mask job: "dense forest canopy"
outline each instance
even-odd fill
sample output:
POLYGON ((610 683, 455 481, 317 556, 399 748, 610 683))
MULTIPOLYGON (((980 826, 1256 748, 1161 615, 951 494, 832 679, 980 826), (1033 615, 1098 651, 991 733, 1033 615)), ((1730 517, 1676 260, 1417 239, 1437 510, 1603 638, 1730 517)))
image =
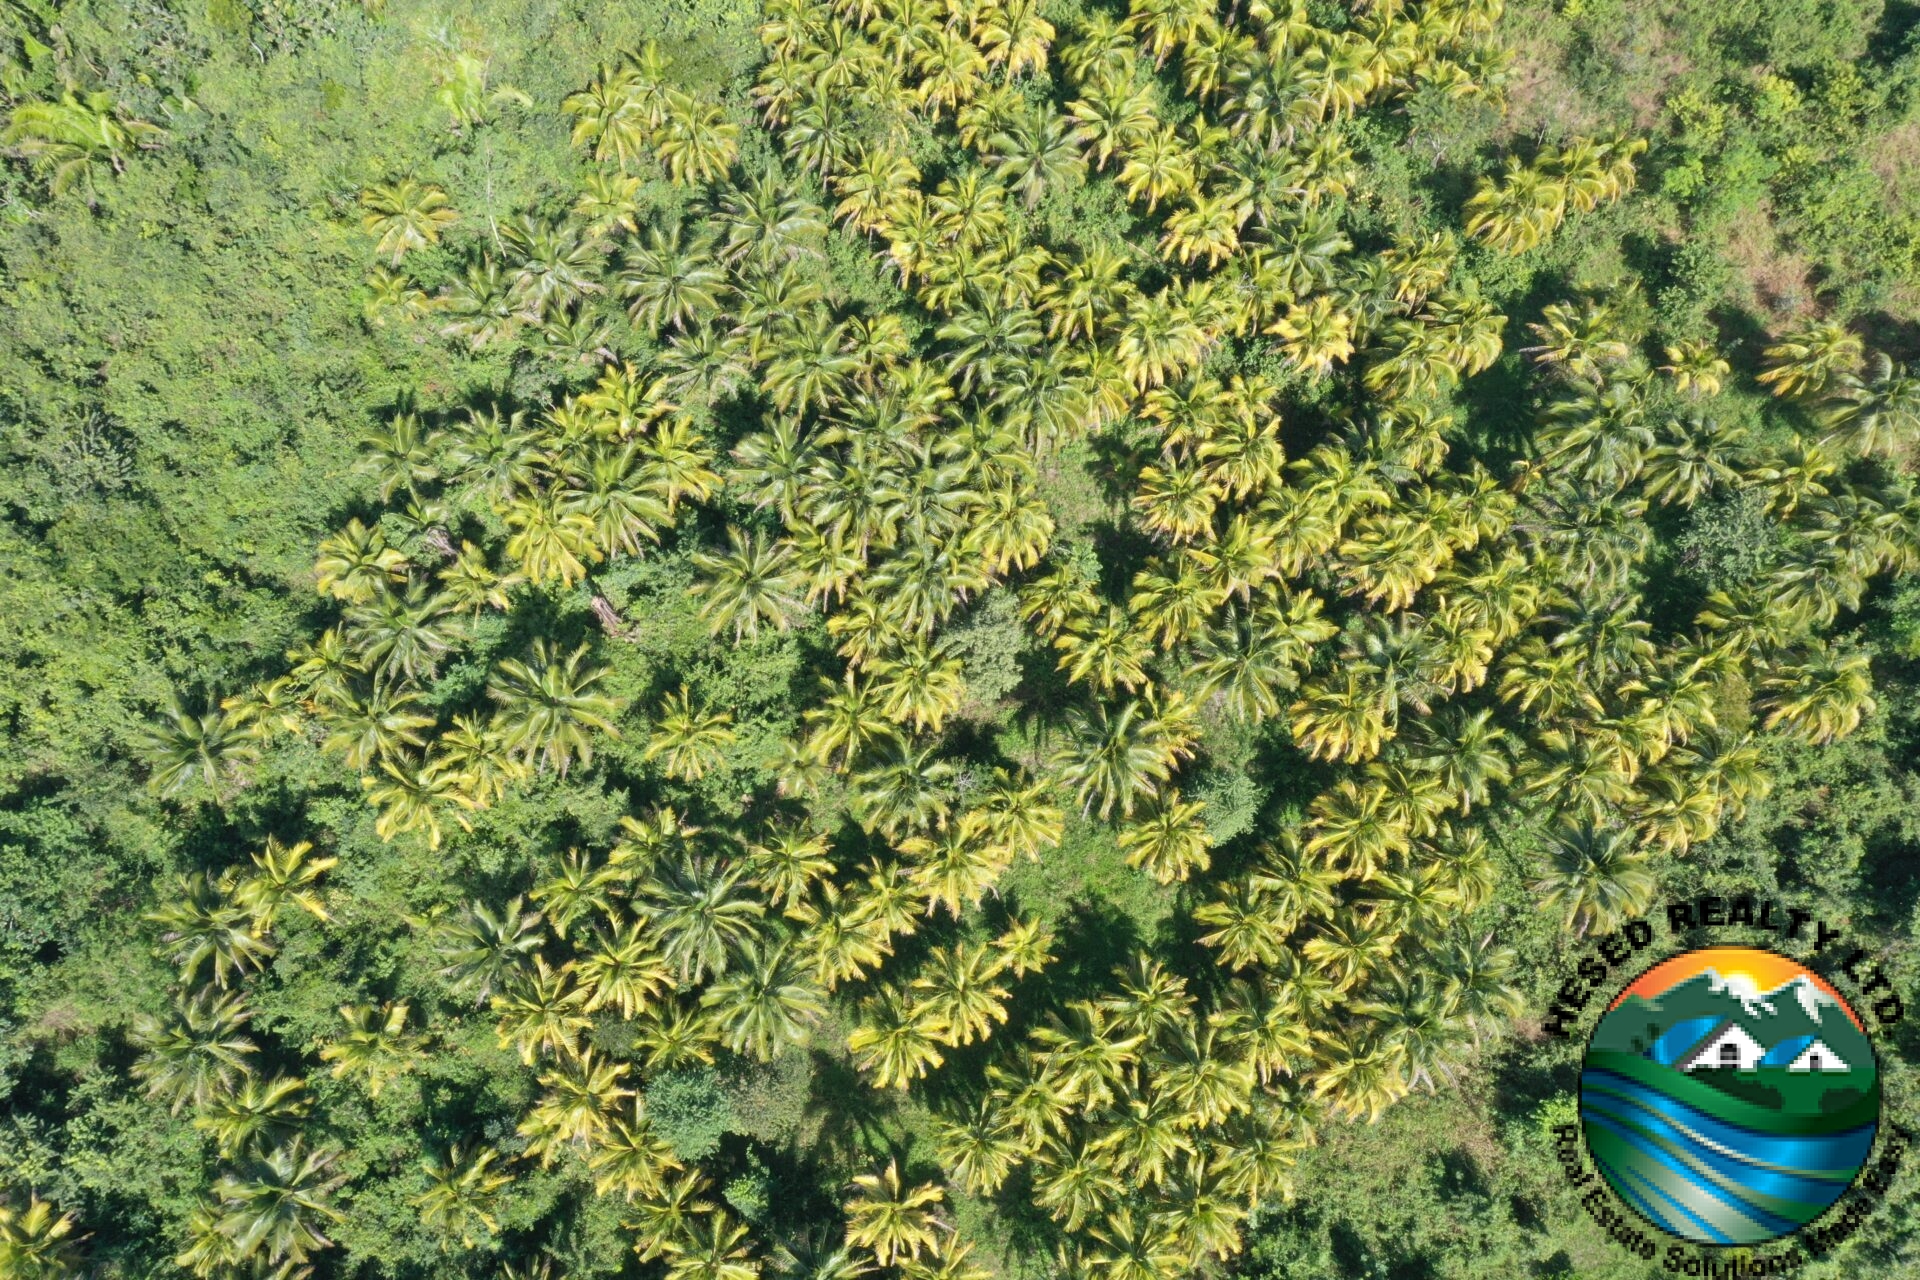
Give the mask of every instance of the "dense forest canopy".
MULTIPOLYGON (((1550 1126, 1570 1118, 1577 1051, 1538 1032, 1568 947, 1680 892, 1759 890, 1843 922, 1903 989, 1915 987, 1920 382, 1909 371, 1920 285, 1913 10, 1872 0, 1818 2, 823 0, 609 6, 313 0, 12 0, 4 11, 0 535, 0 1276, 793 1277, 1652 1275, 1588 1220, 1554 1170, 1550 1126)), ((1914 1268, 1908 1173, 1888 1210, 1811 1277, 1914 1268)), ((1890 1106, 1910 1097, 1918 1043, 1906 1028, 1880 1044, 1890 1106)))

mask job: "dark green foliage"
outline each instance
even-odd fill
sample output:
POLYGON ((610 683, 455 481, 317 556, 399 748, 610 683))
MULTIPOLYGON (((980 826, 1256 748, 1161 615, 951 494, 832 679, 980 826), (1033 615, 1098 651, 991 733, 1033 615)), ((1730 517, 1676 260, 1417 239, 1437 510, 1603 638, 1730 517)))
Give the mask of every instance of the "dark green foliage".
POLYGON ((737 1122, 730 1098, 722 1086, 718 1073, 709 1067, 669 1071, 653 1078, 645 1092, 646 1112, 652 1127, 666 1140, 678 1157, 689 1162, 704 1159, 718 1150, 725 1135, 733 1131, 737 1122))

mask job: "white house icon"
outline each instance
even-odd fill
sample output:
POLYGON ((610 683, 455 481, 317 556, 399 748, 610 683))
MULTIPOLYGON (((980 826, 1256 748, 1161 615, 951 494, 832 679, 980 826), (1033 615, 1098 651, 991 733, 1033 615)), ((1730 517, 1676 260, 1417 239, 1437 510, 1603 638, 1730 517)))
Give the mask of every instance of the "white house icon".
POLYGON ((1769 1049, 1763 1046, 1738 1022, 1729 1018, 1708 1034, 1689 1052, 1672 1064, 1683 1071, 1716 1070, 1751 1071, 1763 1066, 1795 1072, 1849 1073, 1852 1066, 1822 1039, 1812 1036, 1784 1040, 1769 1049))
POLYGON ((1695 1049, 1676 1064, 1681 1070, 1719 1069, 1754 1070, 1767 1052, 1741 1025, 1729 1019, 1716 1031, 1708 1035, 1695 1049))
POLYGON ((1821 1040, 1816 1038, 1788 1064, 1787 1070, 1794 1072, 1829 1072, 1846 1073, 1851 1069, 1849 1064, 1821 1040))

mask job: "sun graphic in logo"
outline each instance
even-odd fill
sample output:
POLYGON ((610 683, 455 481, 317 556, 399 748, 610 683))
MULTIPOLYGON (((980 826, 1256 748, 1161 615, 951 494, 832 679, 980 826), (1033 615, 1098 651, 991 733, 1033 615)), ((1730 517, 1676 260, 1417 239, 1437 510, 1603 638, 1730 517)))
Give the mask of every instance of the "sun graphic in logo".
POLYGON ((1602 1176, 1625 1201, 1669 1234, 1701 1244, 1750 1246, 1779 1238, 1808 1225, 1849 1187, 1867 1158, 1879 1123, 1880 1089, 1875 1055, 1856 1014, 1828 983, 1801 964, 1758 948, 1720 947, 1691 951, 1656 965, 1624 988, 1598 1023, 1588 1046, 1581 1081, 1580 1112, 1588 1147, 1602 1176))

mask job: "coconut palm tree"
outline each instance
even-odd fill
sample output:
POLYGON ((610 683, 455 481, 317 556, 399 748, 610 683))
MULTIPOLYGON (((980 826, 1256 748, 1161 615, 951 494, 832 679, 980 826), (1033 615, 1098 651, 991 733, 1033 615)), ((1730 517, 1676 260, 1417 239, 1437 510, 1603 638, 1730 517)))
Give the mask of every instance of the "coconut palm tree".
POLYGON ((525 899, 516 895, 497 912, 480 901, 471 902, 457 917, 434 926, 431 939, 438 956, 446 962, 440 973, 456 996, 472 996, 476 1005, 483 1004, 528 966, 532 955, 542 943, 542 914, 524 910, 525 899))
POLYGON ((731 1051, 771 1062, 786 1046, 806 1043, 810 1028, 825 1012, 824 994, 804 972, 796 951, 787 944, 764 945, 707 989, 702 1002, 716 1011, 716 1021, 731 1051))
POLYGON ((138 741, 150 769, 149 784, 161 796, 175 796, 204 788, 218 803, 234 788, 243 784, 260 755, 255 730, 230 711, 213 708, 194 715, 175 702, 163 714, 160 722, 149 727, 138 741))
POLYGON ((544 918, 552 924, 556 935, 564 939, 578 920, 591 916, 613 919, 617 913, 616 900, 628 886, 632 873, 618 853, 597 867, 590 856, 571 848, 564 856, 558 873, 537 885, 530 896, 541 905, 544 918))
POLYGON ((963 1118, 935 1120, 935 1145, 942 1163, 962 1188, 975 1195, 991 1195, 1001 1187, 1027 1150, 1019 1135, 1002 1117, 987 1098, 979 1098, 963 1118))
POLYGON ((457 214, 450 206, 444 189, 435 184, 419 182, 410 177, 394 183, 377 185, 361 193, 360 202, 367 211, 362 221, 363 230, 377 238, 375 252, 397 267, 408 251, 427 248, 438 242, 443 230, 457 220, 457 214))
POLYGON ((500 1048, 517 1047, 522 1063, 530 1067, 541 1052, 562 1059, 577 1055, 579 1038, 592 1026, 593 1019, 583 1009, 588 993, 576 983, 569 968, 551 969, 543 956, 535 955, 532 971, 521 970, 490 1003, 499 1020, 497 1027, 500 1048))
POLYGON ((1588 823, 1558 831, 1549 842, 1547 872, 1534 886, 1545 907, 1564 911, 1566 925, 1582 937, 1590 930, 1608 931, 1645 908, 1657 890, 1657 879, 1645 865, 1645 855, 1634 849, 1631 832, 1623 829, 1600 829, 1588 823))
POLYGON ((595 1176, 595 1192, 603 1196, 617 1191, 630 1202, 638 1196, 658 1196, 664 1191, 667 1173, 683 1168, 669 1143, 652 1131, 645 1117, 643 1100, 635 1098, 632 1121, 616 1119, 609 1122, 607 1134, 589 1156, 589 1166, 595 1176))
POLYGON ((1812 400, 1860 370, 1864 354, 1864 342, 1838 321, 1816 321, 1794 331, 1766 349, 1767 368, 1757 379, 1777 395, 1812 400))
POLYGON ((1085 812, 1097 808, 1102 821, 1118 809, 1123 817, 1130 816, 1139 801, 1153 797, 1179 760, 1189 753, 1190 736, 1177 723, 1156 715, 1152 700, 1132 699, 1114 705, 1104 701, 1074 714, 1075 736, 1056 756, 1056 766, 1085 812))
POLYGON ((1657 443, 1645 451, 1642 490, 1654 502, 1691 507, 1718 485, 1732 485, 1740 479, 1739 448, 1744 432, 1722 428, 1717 422, 1697 414, 1669 423, 1657 443))
POLYGON ((899 851, 912 862, 912 885, 926 897, 926 913, 931 915, 936 906, 943 906, 957 920, 967 908, 977 905, 1011 861, 1011 851, 986 840, 987 824, 981 816, 969 812, 945 829, 930 836, 915 836, 899 842, 899 851))
POLYGON ((205 988, 179 1003, 166 1021, 144 1017, 134 1025, 133 1042, 144 1051, 132 1073, 146 1084, 149 1094, 166 1100, 173 1114, 190 1105, 197 1111, 210 1106, 214 1100, 233 1092, 242 1077, 252 1074, 248 1056, 258 1051, 255 1043, 242 1032, 252 1015, 239 992, 218 992, 205 988))
POLYGON ((1210 839, 1203 816, 1204 803, 1182 801, 1178 788, 1170 788, 1140 817, 1122 829, 1117 839, 1118 846, 1127 852, 1128 864, 1145 870, 1162 884, 1182 882, 1210 865, 1210 839))
POLYGON ((1331 295, 1322 293, 1295 304, 1266 330, 1280 338, 1282 350, 1295 365, 1318 377, 1329 376, 1335 364, 1347 361, 1354 353, 1353 318, 1331 295))
POLYGON ((1006 1023, 1008 991, 995 983, 1007 960, 988 943, 961 943, 948 947, 934 947, 910 986, 929 1013, 944 1029, 942 1040, 949 1045, 967 1045, 989 1037, 995 1024, 1006 1023))
POLYGON ((529 663, 512 657, 498 662, 486 685, 487 694, 500 704, 495 720, 504 743, 523 758, 557 770, 563 777, 576 760, 584 764, 592 762, 594 732, 619 736, 609 717, 618 712, 618 702, 596 691, 607 668, 586 665, 589 646, 584 643, 564 655, 546 636, 535 639, 529 663))
POLYGON ((324 923, 330 917, 315 887, 319 877, 339 863, 335 857, 309 858, 313 845, 308 840, 285 846, 270 835, 261 850, 251 855, 256 870, 238 882, 232 894, 233 902, 251 915, 253 934, 263 934, 271 929, 282 908, 291 903, 324 923))
POLYGON ((344 1220, 344 1215, 332 1206, 332 1193, 346 1181, 346 1175, 333 1172, 338 1151, 309 1149, 299 1137, 221 1177, 212 1186, 217 1205, 217 1228, 241 1261, 259 1257, 271 1266, 290 1262, 297 1267, 333 1242, 321 1230, 327 1222, 344 1220))
POLYGON ((1054 1143, 1035 1164, 1033 1201, 1069 1231, 1077 1231, 1089 1222, 1103 1221, 1118 1208, 1127 1188, 1102 1151, 1094 1151, 1082 1141, 1076 1140, 1066 1144, 1054 1143))
POLYGON ((808 709, 802 719, 812 727, 806 742, 807 753, 822 763, 831 762, 837 754, 841 768, 848 767, 862 751, 886 744, 898 736, 893 722, 886 714, 884 697, 876 681, 862 678, 850 667, 841 683, 822 680, 823 686, 828 692, 821 705, 808 709))
POLYGON ((500 1229, 493 1212, 499 1193, 512 1183, 511 1175, 491 1168, 500 1153, 490 1146, 470 1154, 455 1143, 443 1157, 430 1153, 420 1162, 429 1184, 426 1191, 412 1198, 411 1203, 419 1210, 422 1224, 439 1236, 458 1239, 463 1248, 475 1248, 483 1235, 489 1238, 500 1229))
POLYGON ((1669 375, 1677 389, 1693 397, 1711 397, 1717 395, 1731 370, 1730 364, 1715 351, 1711 344, 1700 340, 1682 340, 1665 348, 1668 364, 1660 366, 1660 371, 1669 375))
POLYGON ((629 1069, 627 1063, 602 1060, 591 1047, 574 1057, 558 1059, 552 1070, 538 1077, 544 1092, 517 1129, 528 1140, 527 1154, 540 1156, 543 1166, 551 1163, 564 1146, 588 1151, 608 1133, 614 1108, 634 1093, 623 1084, 629 1069))
POLYGON ((1048 109, 1030 107, 1019 111, 987 139, 982 159, 990 166, 994 177, 1022 196, 1028 207, 1036 205, 1049 190, 1071 189, 1083 179, 1087 167, 1075 143, 1077 134, 1071 118, 1061 116, 1048 109))
POLYGON ((1814 642, 1803 659, 1785 663, 1764 681, 1760 707, 1767 711, 1766 727, 1783 727, 1814 744, 1825 745, 1851 733, 1876 706, 1872 693, 1870 655, 1863 649, 1839 649, 1823 641, 1814 642))
POLYGON ((702 102, 681 91, 668 89, 663 96, 663 121, 654 136, 655 149, 673 182, 680 184, 708 183, 723 176, 738 156, 740 131, 719 106, 702 102))
POLYGON ((632 1019, 670 985, 672 972, 658 952, 649 931, 638 922, 627 921, 610 931, 597 927, 574 964, 574 971, 585 999, 582 1008, 589 1014, 608 1007, 617 1008, 623 1018, 632 1019))
POLYGON ((807 611, 802 598, 803 582, 793 568, 790 545, 783 541, 768 542, 758 531, 744 535, 736 528, 728 528, 731 549, 727 554, 697 553, 694 562, 703 575, 697 588, 703 599, 701 612, 715 633, 731 629, 736 639, 758 636, 762 623, 784 631, 807 611))
POLYGON ((756 1280, 760 1273, 760 1264, 752 1259, 747 1246, 749 1234, 746 1225, 735 1221, 722 1208, 702 1217, 699 1225, 690 1228, 674 1253, 667 1270, 668 1280, 756 1280))
POLYGON ((1512 156, 1501 179, 1482 178, 1474 195, 1467 203, 1466 231, 1506 254, 1519 254, 1538 245, 1563 222, 1569 201, 1566 183, 1540 167, 1529 166, 1512 156))
POLYGON ((234 901, 232 876, 216 878, 208 871, 196 876, 181 875, 174 879, 169 899, 145 917, 161 927, 160 939, 170 962, 179 967, 182 983, 193 988, 204 965, 216 984, 224 990, 230 978, 260 968, 275 951, 274 945, 259 934, 252 912, 234 901))
POLYGON ((848 1243, 871 1250, 882 1265, 894 1265, 904 1260, 915 1259, 936 1248, 942 1233, 952 1230, 937 1210, 944 1201, 944 1192, 930 1184, 907 1185, 902 1178, 896 1161, 890 1161, 884 1173, 857 1175, 853 1181, 853 1196, 847 1201, 848 1243))
POLYGON ((1824 440, 1863 455, 1897 454, 1911 450, 1920 422, 1920 381, 1883 353, 1875 352, 1868 358, 1863 375, 1843 374, 1836 379, 1839 388, 1822 420, 1828 434, 1824 440))
POLYGON ((61 1213, 30 1191, 24 1209, 0 1203, 0 1273, 23 1280, 58 1280, 82 1274, 79 1248, 82 1237, 73 1237, 74 1218, 71 1213, 61 1213))
POLYGON ((248 1075, 234 1092, 214 1096, 206 1107, 199 1108, 191 1124, 213 1136, 222 1159, 232 1159, 243 1152, 269 1150, 296 1136, 311 1107, 302 1078, 276 1076, 271 1081, 248 1075))
POLYGON ((852 775, 854 813, 863 827, 880 832, 892 840, 945 825, 952 811, 959 771, 952 761, 940 758, 938 745, 917 746, 907 739, 894 739, 878 749, 874 763, 852 775))
POLYGON ((647 761, 663 757, 663 767, 670 778, 687 782, 697 781, 710 771, 724 764, 723 748, 733 743, 736 737, 730 727, 731 713, 692 709, 690 692, 684 682, 677 692, 668 694, 663 701, 643 756, 647 761))
POLYGON ((344 1034, 320 1047, 320 1058, 334 1064, 332 1074, 338 1079, 352 1074, 364 1077, 369 1095, 376 1098, 389 1082, 414 1070, 424 1055, 422 1036, 405 1031, 411 1010, 406 1000, 379 1006, 367 1004, 341 1006, 339 1011, 347 1029, 344 1034))
POLYGON ((93 203, 95 167, 104 165, 121 174, 132 151, 157 147, 165 137, 163 129, 130 116, 109 92, 99 91, 83 94, 69 87, 58 101, 22 100, 14 107, 0 136, 0 141, 48 176, 51 190, 56 196, 77 188, 87 193, 89 204, 93 203))
POLYGON ((734 958, 750 954, 760 935, 765 906, 741 882, 747 869, 738 861, 696 857, 658 867, 644 889, 641 904, 660 946, 662 958, 675 969, 683 981, 697 982, 726 972, 734 958))
POLYGON ((924 1077, 929 1069, 943 1064, 945 1058, 938 1049, 945 1027, 931 1007, 909 1001, 895 988, 883 987, 879 994, 861 1003, 857 1023, 848 1038, 848 1049, 861 1069, 871 1072, 875 1086, 905 1088, 910 1081, 924 1077))

